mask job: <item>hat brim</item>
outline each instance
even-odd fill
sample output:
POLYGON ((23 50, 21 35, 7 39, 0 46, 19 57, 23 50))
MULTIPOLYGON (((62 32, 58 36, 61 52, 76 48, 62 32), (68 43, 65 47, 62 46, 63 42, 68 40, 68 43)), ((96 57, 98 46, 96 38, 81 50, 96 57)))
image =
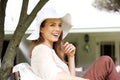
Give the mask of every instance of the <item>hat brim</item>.
POLYGON ((43 11, 45 12, 40 11, 42 12, 38 13, 35 19, 36 19, 36 29, 31 33, 32 34, 28 36, 27 39, 30 40, 36 40, 40 37, 39 32, 40 34, 40 26, 43 21, 49 18, 61 18, 62 19, 62 23, 63 35, 63 40, 67 35, 72 26, 71 23, 71 15, 67 13, 65 14, 66 13, 62 14, 59 14, 54 11, 53 11, 49 9, 47 9, 47 12, 43 11), (47 13, 48 12, 50 13, 47 13))

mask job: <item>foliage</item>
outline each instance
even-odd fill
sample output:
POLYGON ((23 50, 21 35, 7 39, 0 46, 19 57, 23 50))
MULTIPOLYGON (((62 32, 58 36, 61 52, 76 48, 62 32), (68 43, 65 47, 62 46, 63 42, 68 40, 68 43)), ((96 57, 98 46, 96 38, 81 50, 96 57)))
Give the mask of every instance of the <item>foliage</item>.
POLYGON ((93 6, 101 10, 104 9, 110 11, 119 11, 120 9, 120 0, 95 0, 93 4, 93 6))

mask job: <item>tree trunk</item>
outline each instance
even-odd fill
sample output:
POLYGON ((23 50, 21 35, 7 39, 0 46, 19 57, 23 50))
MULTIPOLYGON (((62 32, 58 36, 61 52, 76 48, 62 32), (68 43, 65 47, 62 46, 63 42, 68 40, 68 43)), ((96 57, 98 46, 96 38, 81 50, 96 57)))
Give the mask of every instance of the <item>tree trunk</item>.
POLYGON ((7 0, 1 0, 0 3, 0 59, 1 57, 2 53, 1 55, 3 45, 4 37, 4 26, 5 16, 5 12, 7 0))
MULTIPOLYGON (((4 35, 4 26, 5 16, 5 12, 6 8, 7 0, 0 0, 0 60, 2 57, 2 51, 3 47, 4 35)), ((0 67, 0 69, 0 79, 2 76, 1 72, 2 74, 1 69, 0 67)))
POLYGON ((20 43, 23 36, 24 36, 25 32, 32 22, 36 16, 37 13, 43 6, 48 0, 40 0, 39 2, 30 14, 31 15, 27 15, 27 11, 28 3, 29 0, 23 0, 23 3, 20 17, 19 22, 15 31, 14 35, 12 37, 12 39, 11 39, 7 49, 5 55, 3 59, 1 69, 2 67, 2 78, 0 79, 5 80, 7 80, 10 75, 14 62, 15 57, 16 55, 16 51, 19 46, 20 43))

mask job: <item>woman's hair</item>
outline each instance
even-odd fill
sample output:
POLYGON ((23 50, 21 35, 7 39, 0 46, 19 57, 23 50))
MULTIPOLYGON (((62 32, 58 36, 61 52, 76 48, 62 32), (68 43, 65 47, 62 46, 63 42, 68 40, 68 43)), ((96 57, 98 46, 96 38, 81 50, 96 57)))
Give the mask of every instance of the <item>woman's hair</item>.
POLYGON ((63 32, 62 32, 58 40, 58 41, 53 43, 53 48, 60 59, 64 61, 64 57, 63 46, 63 39, 62 41, 63 32))
MULTIPOLYGON (((62 47, 62 43, 63 41, 62 40, 63 32, 62 32, 58 40, 58 41, 53 43, 53 48, 60 59, 64 61, 64 55, 62 47)), ((32 51, 34 47, 43 42, 44 42, 44 39, 42 35, 40 34, 42 33, 39 33, 40 37, 39 36, 38 40, 34 40, 31 42, 30 49, 30 58, 32 55, 32 51)), ((43 28, 45 26, 46 20, 44 20, 41 24, 40 28, 43 28)))
MULTIPOLYGON (((39 38, 36 40, 32 40, 30 47, 30 58, 32 56, 32 52, 33 48, 45 40, 43 38, 41 35, 41 33, 39 33, 39 38)), ((45 26, 45 24, 46 20, 45 20, 41 23, 40 28, 41 28, 45 26)))

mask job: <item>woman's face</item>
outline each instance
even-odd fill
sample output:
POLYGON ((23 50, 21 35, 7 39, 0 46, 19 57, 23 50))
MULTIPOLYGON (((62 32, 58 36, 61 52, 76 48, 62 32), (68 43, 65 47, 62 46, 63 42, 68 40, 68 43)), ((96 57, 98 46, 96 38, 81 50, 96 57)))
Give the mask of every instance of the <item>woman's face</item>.
POLYGON ((60 18, 48 18, 50 19, 46 19, 45 22, 45 24, 43 28, 42 26, 40 30, 42 37, 43 37, 45 41, 50 42, 54 42, 58 41, 59 38, 61 34, 62 30, 62 22, 60 18))

